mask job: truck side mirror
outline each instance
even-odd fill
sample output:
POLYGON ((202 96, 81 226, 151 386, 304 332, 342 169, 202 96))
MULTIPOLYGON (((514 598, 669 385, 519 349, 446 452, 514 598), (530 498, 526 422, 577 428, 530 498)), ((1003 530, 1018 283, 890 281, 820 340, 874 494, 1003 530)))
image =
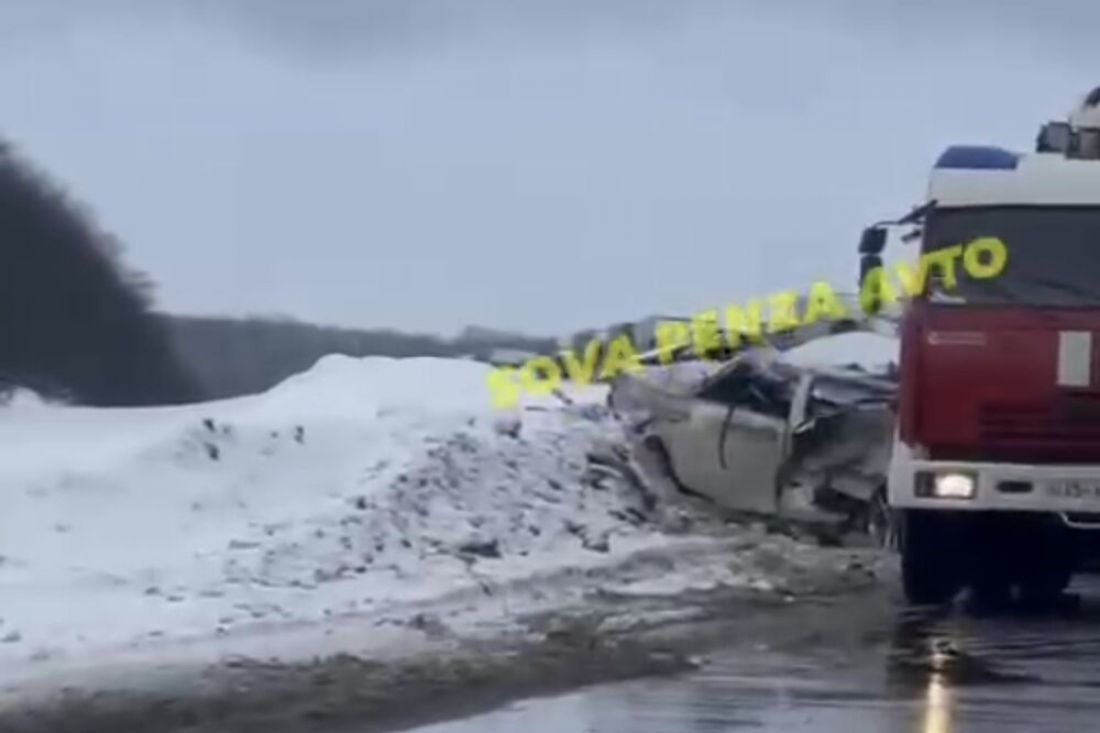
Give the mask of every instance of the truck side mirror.
POLYGON ((887 238, 887 232, 886 228, 878 226, 873 226, 867 228, 863 231, 859 245, 859 253, 865 255, 879 255, 885 247, 887 238))
POLYGON ((883 266, 883 259, 877 254, 864 254, 860 259, 860 268, 859 283, 861 291, 868 274, 874 270, 883 266))
POLYGON ((1065 154, 1070 150, 1074 131, 1068 122, 1051 122, 1041 126, 1036 143, 1036 152, 1043 153, 1058 153, 1065 154))

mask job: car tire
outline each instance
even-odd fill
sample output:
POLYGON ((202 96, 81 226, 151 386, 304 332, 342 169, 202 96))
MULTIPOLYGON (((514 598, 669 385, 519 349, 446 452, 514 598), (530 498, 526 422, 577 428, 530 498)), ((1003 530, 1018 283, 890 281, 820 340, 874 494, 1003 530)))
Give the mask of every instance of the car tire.
POLYGON ((909 510, 894 513, 898 521, 903 591, 907 600, 914 605, 939 605, 950 602, 960 590, 962 583, 957 554, 954 550, 957 543, 946 518, 937 512, 923 512, 916 510, 909 510))
POLYGON ((889 506, 886 486, 879 488, 872 497, 868 505, 866 520, 866 532, 871 539, 875 547, 887 550, 899 550, 896 512, 889 506))

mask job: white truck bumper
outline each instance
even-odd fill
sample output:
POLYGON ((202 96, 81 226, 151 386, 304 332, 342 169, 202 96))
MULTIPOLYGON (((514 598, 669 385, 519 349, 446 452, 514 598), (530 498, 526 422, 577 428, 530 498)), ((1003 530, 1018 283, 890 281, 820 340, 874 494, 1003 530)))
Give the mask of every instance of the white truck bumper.
POLYGON ((911 449, 895 440, 888 476, 888 501, 892 507, 972 511, 1026 511, 1058 513, 1072 523, 1065 515, 1075 513, 1100 513, 1100 464, 1047 465, 925 460, 914 458, 911 449), (936 475, 956 472, 974 478, 974 494, 969 498, 944 498, 926 495, 927 480, 920 480, 921 473, 936 475))

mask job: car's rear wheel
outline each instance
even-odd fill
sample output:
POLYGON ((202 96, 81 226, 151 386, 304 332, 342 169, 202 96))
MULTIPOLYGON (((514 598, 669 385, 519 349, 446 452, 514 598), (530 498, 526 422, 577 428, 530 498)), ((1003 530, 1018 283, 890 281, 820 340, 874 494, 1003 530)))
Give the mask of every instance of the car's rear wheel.
POLYGON ((894 513, 898 521, 903 589, 907 600, 911 603, 921 605, 938 605, 951 601, 961 588, 963 578, 960 570, 956 536, 949 519, 939 512, 924 512, 917 510, 909 510, 894 513))

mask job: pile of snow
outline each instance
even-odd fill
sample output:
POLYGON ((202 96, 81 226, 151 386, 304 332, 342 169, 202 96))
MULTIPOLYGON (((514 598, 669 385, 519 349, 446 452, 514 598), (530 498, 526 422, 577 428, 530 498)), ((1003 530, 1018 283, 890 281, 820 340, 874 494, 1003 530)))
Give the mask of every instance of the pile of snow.
POLYGON ((49 400, 32 390, 21 387, 17 387, 4 391, 0 391, 0 407, 29 407, 44 406, 50 404, 60 404, 59 402, 49 400))
POLYGON ((898 364, 900 345, 898 338, 874 333, 855 332, 835 335, 817 339, 784 352, 781 357, 783 361, 799 366, 807 367, 820 366, 843 366, 855 364, 873 372, 881 372, 886 370, 890 364, 898 364))
POLYGON ((314 621, 335 615, 381 613, 406 605, 448 598, 482 598, 487 584, 550 576, 570 568, 612 563, 641 549, 666 546, 671 542, 648 523, 641 495, 630 483, 593 465, 588 456, 621 439, 620 427, 602 409, 603 391, 574 391, 587 399, 571 406, 546 401, 506 414, 491 407, 486 365, 462 360, 331 357, 260 396, 183 407, 109 410, 17 403, 0 413, 0 670, 36 660, 64 659, 166 639, 210 638, 261 624, 314 621))

